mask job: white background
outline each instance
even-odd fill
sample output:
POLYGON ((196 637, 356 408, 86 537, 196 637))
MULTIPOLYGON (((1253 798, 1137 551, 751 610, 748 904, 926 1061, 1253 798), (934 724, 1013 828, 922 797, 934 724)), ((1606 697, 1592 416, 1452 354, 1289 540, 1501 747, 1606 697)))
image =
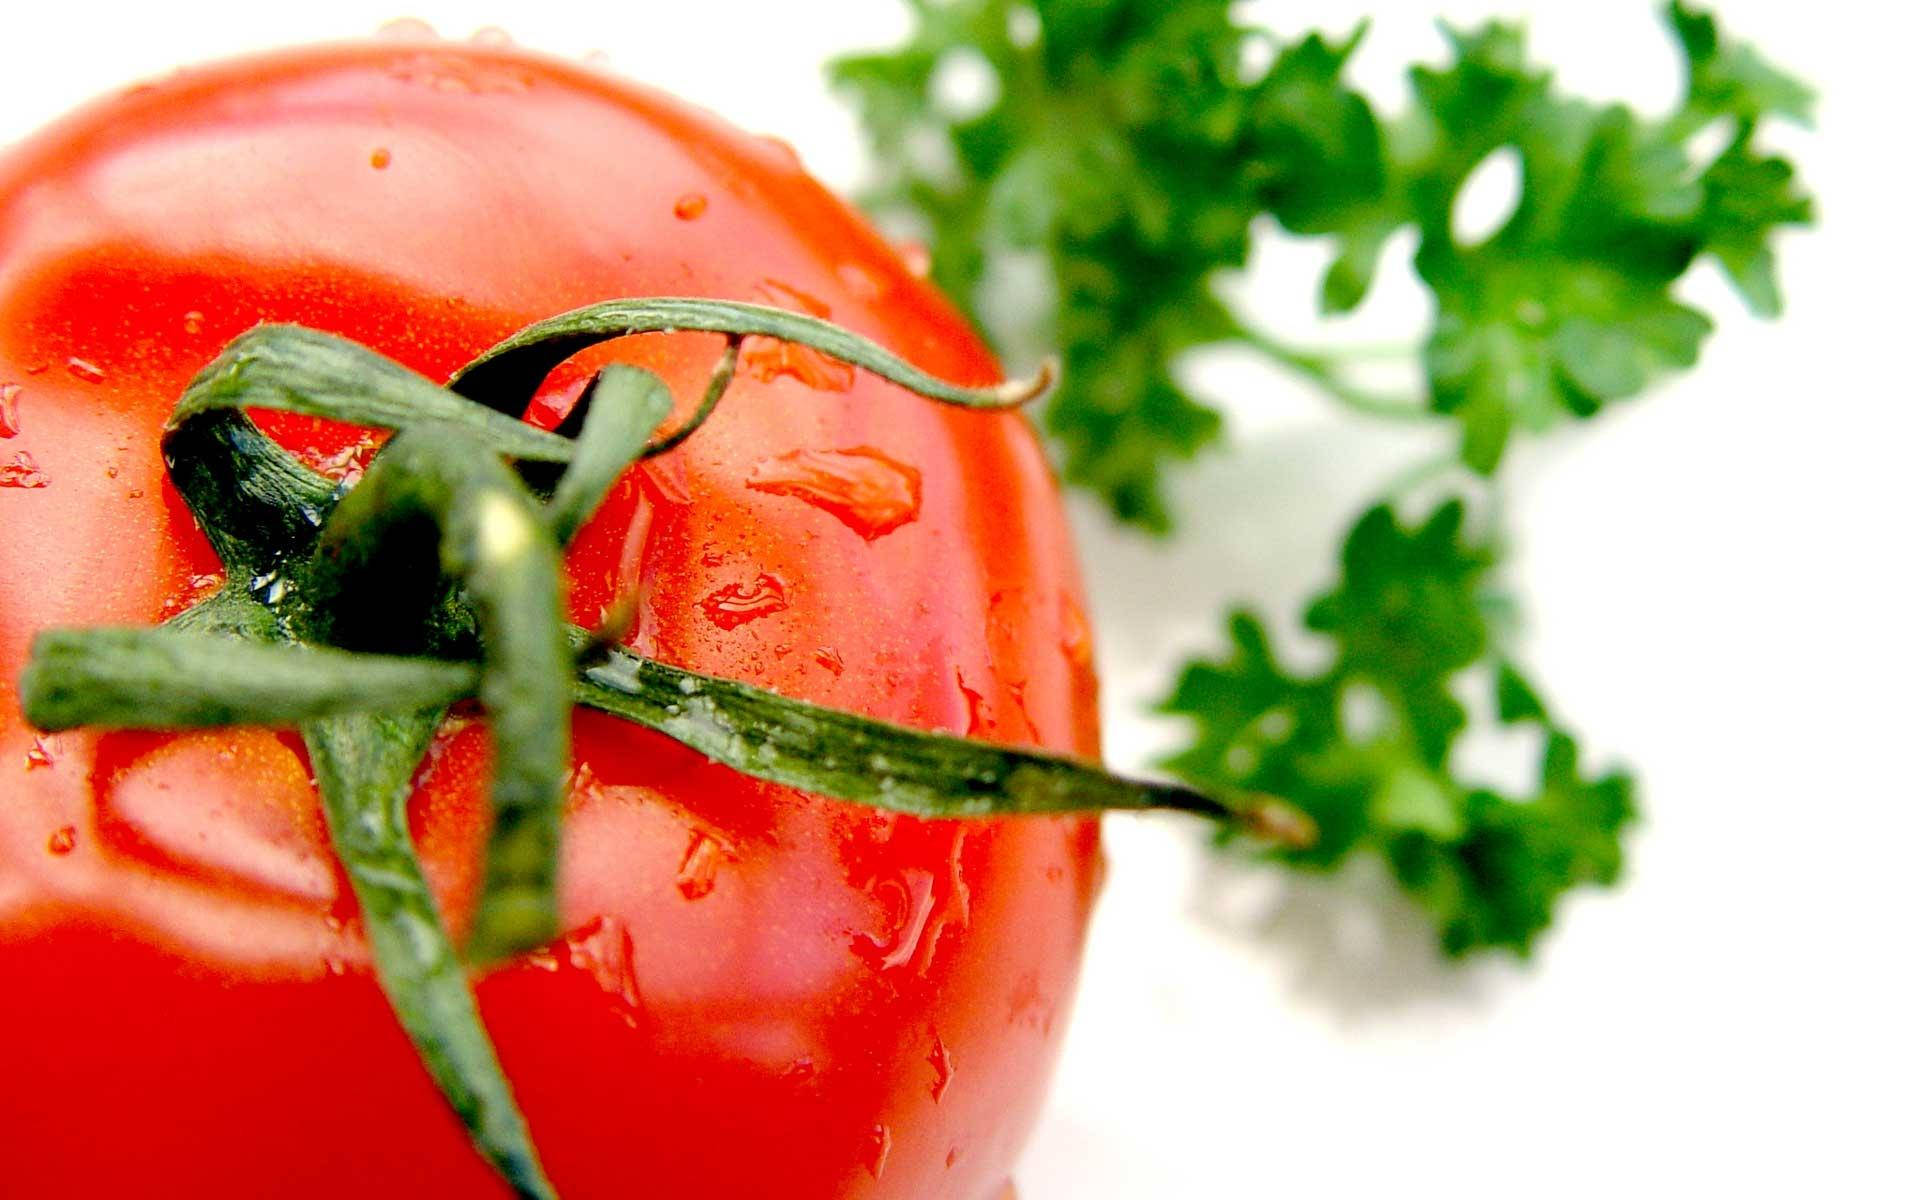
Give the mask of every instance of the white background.
MULTIPOLYGON (((1912 580, 1916 406, 1913 18, 1901 3, 1723 1, 1726 22, 1821 87, 1820 131, 1786 138, 1821 200, 1822 227, 1784 248, 1788 318, 1770 326, 1747 319, 1718 277, 1702 272, 1686 289, 1722 319, 1701 367, 1681 381, 1522 455, 1512 491, 1531 666, 1596 753, 1637 767, 1646 811, 1624 891, 1575 899, 1531 965, 1441 966, 1416 916, 1376 900, 1377 880, 1287 881, 1210 866, 1180 822, 1110 822, 1113 869, 1054 1102, 1020 1173, 1026 1200, 1395 1196, 1916 1196, 1915 892, 1916 598, 1912 580)), ((863 170, 856 125, 819 80, 829 53, 894 40, 906 26, 893 0, 596 4, 350 0, 288 7, 254 2, 128 6, 76 3, 17 5, 6 18, 0 137, 16 136, 96 93, 183 62, 286 42, 363 34, 392 16, 420 15, 451 36, 499 24, 533 47, 567 55, 605 51, 613 67, 789 141, 830 185, 850 189, 863 170)), ((1173 493, 1189 528, 1181 541, 1155 546, 1111 529, 1092 505, 1075 502, 1102 643, 1110 758, 1137 767, 1178 732, 1141 714, 1180 660, 1218 638, 1217 612, 1229 601, 1257 602, 1284 628, 1304 596, 1326 584, 1337 537, 1356 507, 1431 439, 1356 426, 1292 384, 1227 355, 1201 368, 1206 387, 1231 396, 1235 445, 1182 474, 1173 493)), ((1658 106, 1673 92, 1678 70, 1648 3, 1273 2, 1253 9, 1282 33, 1375 17, 1359 78, 1391 107, 1402 97, 1399 64, 1440 53, 1431 16, 1527 15, 1538 54, 1579 91, 1658 106)), ((1268 245, 1243 292, 1270 327, 1310 339, 1395 337, 1423 319, 1416 293, 1388 289, 1346 328, 1316 329, 1310 309, 1316 255, 1268 245)))

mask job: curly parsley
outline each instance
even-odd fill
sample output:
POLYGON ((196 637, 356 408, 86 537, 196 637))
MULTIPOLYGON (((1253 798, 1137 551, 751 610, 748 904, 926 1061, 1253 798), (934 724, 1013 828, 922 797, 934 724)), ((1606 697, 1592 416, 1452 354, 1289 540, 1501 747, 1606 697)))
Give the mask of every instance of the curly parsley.
POLYGON ((1258 851, 1310 869, 1336 866, 1359 849, 1377 852, 1435 921, 1443 948, 1453 955, 1491 946, 1525 953, 1550 921, 1554 900, 1576 884, 1614 882, 1623 863, 1619 835, 1634 814, 1632 783, 1623 773, 1583 776, 1574 737, 1556 723, 1516 667, 1498 656, 1490 627, 1492 552, 1464 535, 1464 507, 1457 499, 1439 506, 1417 527, 1402 526, 1386 506, 1370 509, 1352 530, 1342 553, 1342 580, 1307 609, 1306 625, 1334 641, 1335 661, 1320 673, 1298 674, 1278 662, 1258 619, 1243 611, 1229 616, 1230 658, 1189 663, 1162 709, 1194 720, 1195 741, 1166 764, 1187 777, 1287 797, 1317 822, 1321 839, 1307 849, 1258 851), (1459 779, 1453 753, 1471 718, 1454 692, 1477 675, 1494 691, 1492 709, 1502 724, 1537 724, 1543 734, 1537 790, 1514 797, 1459 779))
MULTIPOLYGON (((1675 1, 1663 9, 1686 66, 1686 87, 1667 112, 1649 114, 1568 94, 1529 55, 1521 26, 1445 27, 1447 60, 1411 67, 1407 110, 1386 114, 1344 78, 1365 30, 1284 40, 1238 22, 1228 0, 908 0, 917 24, 905 46, 836 61, 832 75, 861 108, 881 169, 869 203, 881 217, 912 222, 928 240, 936 282, 976 310, 997 280, 1037 278, 1047 299, 1044 320, 992 331, 1018 351, 1050 343, 1064 356, 1064 379, 1044 415, 1069 482, 1100 494, 1116 517, 1160 533, 1171 528, 1162 471, 1221 436, 1217 409, 1179 380, 1179 360, 1199 346, 1238 342, 1308 380, 1358 415, 1424 416, 1456 425, 1458 462, 1491 479, 1515 437, 1588 418, 1694 363, 1713 323, 1676 288, 1696 261, 1716 262, 1755 315, 1780 313, 1773 243, 1781 228, 1811 224, 1813 207, 1791 163, 1760 145, 1768 121, 1811 122, 1812 92, 1745 45, 1726 38, 1711 14, 1675 1), (1215 294, 1216 276, 1246 266, 1256 220, 1330 247, 1318 301, 1328 316, 1356 309, 1372 287, 1386 241, 1409 229, 1433 316, 1418 338, 1421 395, 1400 407, 1352 387, 1339 358, 1289 347, 1215 294), (1455 233, 1455 204, 1471 176, 1497 151, 1518 161, 1519 200, 1506 221, 1479 241, 1455 233), (955 106, 943 80, 966 63, 990 75, 994 90, 977 104, 955 106)), ((1256 617, 1229 618, 1230 659, 1188 664, 1166 708, 1195 722, 1194 744, 1170 764, 1189 776, 1277 793, 1314 813, 1324 837, 1314 850, 1275 852, 1300 865, 1331 867, 1355 852, 1376 852, 1434 917, 1446 950, 1527 949, 1568 887, 1617 877, 1633 788, 1624 774, 1583 775, 1576 743, 1502 654, 1485 621, 1496 543, 1467 538, 1459 504, 1446 504, 1412 527, 1384 506, 1366 512, 1347 538, 1342 582, 1306 614, 1340 649, 1334 667, 1300 676, 1277 661, 1256 617), (1512 797, 1465 781, 1451 759, 1468 718, 1454 691, 1480 675, 1494 680, 1499 722, 1538 724, 1544 744, 1536 793, 1512 797), (1358 728, 1343 713, 1363 693, 1382 711, 1377 727, 1358 728)))

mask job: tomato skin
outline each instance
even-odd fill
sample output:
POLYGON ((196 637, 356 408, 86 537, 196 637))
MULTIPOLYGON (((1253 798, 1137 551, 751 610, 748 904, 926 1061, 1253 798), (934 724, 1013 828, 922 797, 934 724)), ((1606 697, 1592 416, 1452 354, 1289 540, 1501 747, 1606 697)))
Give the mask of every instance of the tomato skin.
MULTIPOLYGON (((436 379, 520 325, 595 300, 628 295, 707 295, 819 309, 947 379, 986 383, 997 367, 961 321, 859 218, 807 178, 789 152, 621 81, 505 48, 390 41, 316 48, 185 72, 86 108, 0 158, 0 382, 18 384, 19 436, 0 441, 0 464, 25 452, 45 487, 0 487, 0 1115, 8 1196, 483 1196, 505 1194, 430 1085, 372 979, 352 900, 330 853, 298 739, 276 731, 35 736, 20 716, 17 683, 33 633, 54 626, 158 623, 206 593, 218 564, 164 477, 157 432, 188 377, 229 339, 262 320, 299 322, 359 339, 436 379)), ((1100 869, 1093 821, 922 822, 822 800, 744 778, 637 727, 581 712, 563 851, 563 940, 479 980, 480 1005, 555 1183, 564 1196, 994 1197, 1010 1172, 1057 1050, 1100 869)), ((622 482, 568 555, 572 618, 590 625, 629 590, 641 603, 629 643, 664 660, 893 720, 1091 755, 1099 749, 1080 595, 1065 524, 1041 453, 1019 417, 956 412, 776 346, 750 344, 728 403, 688 445, 622 482), (859 449, 917 474, 918 516, 878 535, 800 493, 747 486, 763 463, 794 452, 859 449)), ((483 826, 487 742, 477 713, 455 712, 424 768, 411 816, 427 869, 456 928, 468 917, 483 826)), ((690 401, 719 347, 716 337, 673 335, 620 341, 601 356, 652 367, 690 401)), ((262 424, 316 461, 354 449, 355 432, 287 418, 262 424)), ((586 372, 562 370, 535 411, 558 409, 586 372)))

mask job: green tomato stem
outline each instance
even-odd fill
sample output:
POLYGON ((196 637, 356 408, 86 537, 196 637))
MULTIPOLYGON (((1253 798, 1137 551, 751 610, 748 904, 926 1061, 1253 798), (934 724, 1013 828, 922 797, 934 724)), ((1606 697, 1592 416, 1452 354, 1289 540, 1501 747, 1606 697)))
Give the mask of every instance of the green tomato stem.
POLYGON ((407 810, 413 775, 443 717, 443 709, 396 714, 355 713, 318 719, 302 726, 332 841, 358 899, 373 959, 389 1003, 443 1097, 461 1119, 479 1149, 523 1200, 555 1200, 556 1193, 542 1170, 535 1147, 481 1019, 462 964, 437 910, 409 832, 407 810))
POLYGON ((546 519, 556 541, 566 546, 596 509, 625 470, 649 451, 648 437, 670 413, 673 399, 663 380, 650 372, 616 364, 605 367, 578 403, 583 412, 573 460, 559 480, 546 507, 546 519))
POLYGON ((478 691, 493 735, 495 763, 491 794, 494 820, 469 954, 485 962, 540 945, 558 932, 554 893, 562 793, 569 764, 569 652, 562 630, 559 548, 533 500, 503 463, 451 426, 418 426, 396 434, 327 521, 307 579, 306 632, 322 642, 378 648, 395 630, 427 624, 429 604, 409 614, 405 600, 411 593, 435 602, 441 578, 457 581, 478 625, 482 667, 478 691), (420 564, 421 529, 437 530, 437 563, 420 564))
POLYGON ((629 464, 674 449, 712 414, 730 386, 744 336, 786 337, 944 403, 985 410, 1019 405, 1045 391, 1051 368, 1028 381, 971 389, 933 378, 866 339, 813 318, 763 306, 663 298, 598 304, 530 327, 485 353, 444 389, 361 345, 296 326, 263 326, 236 340, 190 384, 162 437, 168 472, 228 570, 227 586, 157 630, 54 631, 40 636, 22 683, 22 706, 37 725, 169 728, 232 724, 298 725, 308 745, 331 836, 359 900, 380 983, 429 1072, 486 1157, 523 1198, 553 1197, 406 829, 411 780, 449 704, 477 694, 494 738, 493 829, 467 956, 487 962, 539 944, 556 934, 555 876, 571 707, 583 703, 665 734, 749 775, 851 801, 926 817, 995 817, 1159 808, 1198 813, 1243 833, 1293 845, 1312 836, 1311 822, 1280 801, 1122 779, 1085 763, 882 723, 648 660, 561 622, 561 545, 582 526, 629 464), (549 370, 580 349, 618 336, 678 329, 724 334, 727 340, 697 409, 681 426, 648 440, 672 407, 665 385, 651 373, 616 365, 601 372, 559 434, 517 420, 549 370), (255 426, 246 409, 277 409, 397 431, 350 490, 312 471, 255 426))

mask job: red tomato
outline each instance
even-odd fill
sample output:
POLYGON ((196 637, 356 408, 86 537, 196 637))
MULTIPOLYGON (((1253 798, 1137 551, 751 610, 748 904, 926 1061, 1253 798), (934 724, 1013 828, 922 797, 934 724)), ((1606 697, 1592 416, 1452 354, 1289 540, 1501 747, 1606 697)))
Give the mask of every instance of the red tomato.
MULTIPOLYGON (((295 321, 360 340, 437 379, 522 324, 601 298, 672 293, 757 300, 828 314, 946 378, 987 383, 997 367, 959 318, 861 219, 805 175, 790 149, 594 71, 497 48, 391 41, 310 49, 190 71, 107 98, 0 159, 0 378, 17 433, 0 441, 0 1127, 6 1193, 23 1196, 484 1196, 504 1193, 418 1064, 378 989, 297 738, 273 731, 35 736, 19 716, 17 682, 33 632, 52 626, 157 623, 211 589, 216 561, 163 475, 156 435, 185 382, 229 339, 260 321, 295 321)), ((1093 821, 921 822, 826 801, 746 779, 633 726, 582 712, 562 859, 565 939, 478 981, 482 1010, 554 1181, 564 1196, 989 1198, 1000 1188, 1035 1117, 1063 1027, 1100 865, 1093 821)), ((1043 456, 1022 419, 947 410, 799 349, 749 342, 735 392, 690 444, 623 481, 569 555, 572 619, 591 625, 626 591, 641 601, 629 644, 665 660, 914 725, 1095 753, 1093 687, 1069 539, 1043 456)), ((444 729, 413 799, 414 830, 450 921, 467 919, 484 822, 485 728, 470 715, 444 729)), ((721 343, 708 334, 619 341, 602 354, 658 370, 690 403, 721 343)), ((366 448, 354 432, 283 418, 274 434, 335 472, 366 448)), ((586 373, 562 368, 534 410, 551 420, 586 373)))

